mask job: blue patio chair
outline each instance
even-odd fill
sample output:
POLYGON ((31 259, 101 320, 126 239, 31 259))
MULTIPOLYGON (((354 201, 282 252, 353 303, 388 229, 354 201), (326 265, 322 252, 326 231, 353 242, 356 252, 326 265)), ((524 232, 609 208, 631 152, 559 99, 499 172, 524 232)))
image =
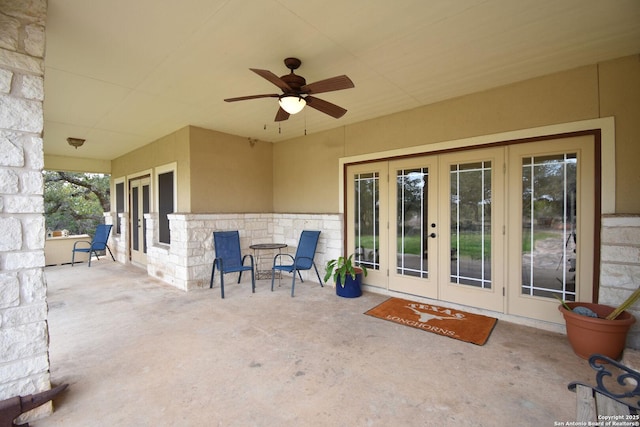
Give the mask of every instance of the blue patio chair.
POLYGON ((300 270, 309 270, 313 267, 314 268, 320 284, 323 288, 323 284, 314 261, 315 254, 320 233, 320 231, 310 231, 306 230, 301 233, 296 253, 294 257, 289 254, 277 254, 274 258, 272 270, 272 279, 271 290, 274 291, 274 282, 276 271, 292 273, 293 278, 292 283, 291 295, 293 298, 296 276, 296 272, 303 283, 302 276, 300 270), (277 264, 281 261, 280 257, 290 257, 292 264, 277 264))
POLYGON ((72 266, 74 265, 76 252, 87 253, 89 257, 88 266, 91 267, 91 262, 92 254, 94 254, 99 261, 99 257, 97 251, 103 251, 107 250, 115 263, 115 259, 107 243, 112 225, 103 224, 99 224, 96 230, 92 241, 79 241, 75 242, 72 251, 72 266), (77 247, 78 243, 90 245, 87 247, 77 247))
POLYGON ((251 271, 252 285, 252 292, 255 293, 254 259, 252 255, 241 255, 239 231, 221 231, 213 233, 215 256, 212 269, 210 284, 210 288, 213 288, 214 275, 217 266, 220 273, 221 291, 221 296, 224 300, 224 274, 230 273, 239 272, 238 283, 240 283, 243 271, 251 271), (250 259, 250 265, 244 266, 246 257, 250 259))

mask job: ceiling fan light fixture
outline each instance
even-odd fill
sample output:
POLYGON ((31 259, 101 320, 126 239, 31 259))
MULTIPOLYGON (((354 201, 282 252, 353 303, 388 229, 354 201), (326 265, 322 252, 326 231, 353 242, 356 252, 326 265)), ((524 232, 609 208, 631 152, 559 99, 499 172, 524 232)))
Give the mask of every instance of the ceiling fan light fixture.
POLYGON ((290 114, 295 114, 301 111, 305 107, 306 103, 305 99, 300 96, 288 95, 279 97, 279 104, 281 108, 290 114))

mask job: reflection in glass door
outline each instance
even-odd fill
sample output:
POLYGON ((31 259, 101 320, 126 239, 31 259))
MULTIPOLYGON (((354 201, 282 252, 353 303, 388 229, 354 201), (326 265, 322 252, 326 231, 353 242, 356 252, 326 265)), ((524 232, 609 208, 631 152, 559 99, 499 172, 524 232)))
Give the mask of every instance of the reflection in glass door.
POLYGON ((447 190, 440 198, 439 216, 441 220, 441 230, 448 230, 448 235, 442 232, 438 244, 441 261, 438 268, 442 276, 440 280, 440 298, 444 300, 492 310, 500 312, 504 310, 504 274, 498 262, 506 260, 504 249, 504 188, 506 184, 503 171, 504 159, 504 148, 493 148, 461 153, 443 155, 440 159, 440 170, 442 186, 447 190))
POLYGON ((353 254, 356 263, 365 266, 369 274, 363 280, 367 285, 387 288, 387 266, 386 261, 388 233, 388 211, 386 203, 388 193, 387 172, 388 168, 387 161, 362 165, 352 166, 348 169, 349 178, 347 182, 347 210, 348 216, 347 255, 353 254))
POLYGON ((509 227, 510 231, 508 272, 510 285, 508 299, 509 313, 548 321, 561 322, 562 318, 558 310, 558 297, 568 301, 591 301, 593 290, 594 231, 595 213, 594 199, 595 189, 595 144, 593 136, 589 135, 547 141, 543 143, 528 143, 509 147, 509 162, 512 166, 509 172, 509 197, 513 202, 510 208, 509 227))
POLYGON ((146 264, 147 243, 146 240, 146 220, 143 215, 150 212, 150 177, 145 177, 136 179, 130 181, 130 225, 131 229, 130 234, 130 252, 132 261, 141 264, 146 264))
POLYGON ((522 202, 523 223, 522 236, 522 282, 521 291, 523 295, 550 297, 554 295, 568 301, 576 301, 575 277, 576 259, 576 197, 577 157, 576 153, 564 153, 559 155, 526 157, 522 159, 522 181, 523 185, 522 202))
POLYGON ((455 284, 472 286, 484 289, 492 288, 491 275, 491 240, 492 218, 491 212, 492 198, 492 165, 490 161, 483 161, 474 163, 461 164, 457 163, 450 166, 450 235, 451 239, 450 282, 455 284))
POLYGON ((436 187, 435 158, 422 157, 420 158, 391 161, 389 167, 391 179, 390 184, 389 205, 391 209, 390 218, 389 264, 391 268, 389 278, 389 289, 396 291, 433 298, 437 298, 438 293, 435 268, 437 264, 436 234, 437 220, 433 208, 436 204, 437 191, 436 187))
POLYGON ((426 229, 428 207, 428 184, 429 172, 427 167, 408 169, 401 169, 396 172, 397 198, 397 210, 396 235, 397 251, 396 274, 425 278, 429 278, 427 237, 426 229))
POLYGON ((372 172, 368 173, 356 174, 354 178, 355 242, 355 248, 354 257, 358 264, 364 265, 368 269, 380 270, 379 248, 380 244, 380 221, 379 208, 380 204, 379 195, 379 185, 380 177, 378 172, 372 172))

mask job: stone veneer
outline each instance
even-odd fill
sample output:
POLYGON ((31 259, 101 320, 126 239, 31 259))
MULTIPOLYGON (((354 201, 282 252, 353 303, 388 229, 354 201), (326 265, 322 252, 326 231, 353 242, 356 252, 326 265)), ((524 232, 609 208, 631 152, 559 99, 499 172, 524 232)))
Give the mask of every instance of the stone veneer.
MULTIPOLYGON (((319 271, 322 277, 326 261, 342 254, 342 216, 337 214, 276 214, 272 213, 258 214, 169 214, 171 232, 171 245, 158 244, 155 231, 157 214, 145 214, 147 234, 147 270, 150 275, 185 291, 209 286, 214 253, 212 232, 216 230, 239 230, 242 254, 253 254, 250 245, 258 243, 279 242, 288 244, 286 252, 294 255, 302 230, 320 230, 321 232, 315 259, 319 271)), ((122 253, 125 247, 126 236, 123 231, 127 228, 122 224, 123 234, 112 237, 114 253, 119 261, 126 257, 122 253)), ((315 272, 303 272, 303 278, 310 274, 309 278, 315 282, 315 272)), ((113 218, 113 214, 105 215, 107 223, 111 223, 113 218)), ((219 286, 219 275, 215 275, 215 284, 219 286)), ((127 217, 125 212, 120 217, 127 217)))
MULTIPOLYGON (((615 306, 619 305, 640 286, 640 215, 606 215, 602 217, 601 242, 601 264, 599 299, 599 303, 615 306)), ((640 349, 640 302, 636 302, 629 311, 636 317, 636 323, 632 326, 627 343, 630 348, 640 349)))
MULTIPOLYGON (((45 25, 47 6, 46 0, 1 0, 0 5, 0 237, 0 337, 0 400, 19 395, 25 395, 50 389, 46 289, 43 269, 45 232, 42 170, 44 163, 42 134, 43 125, 45 25)), ((51 412, 52 408, 49 402, 19 418, 19 423, 41 417, 51 412)))

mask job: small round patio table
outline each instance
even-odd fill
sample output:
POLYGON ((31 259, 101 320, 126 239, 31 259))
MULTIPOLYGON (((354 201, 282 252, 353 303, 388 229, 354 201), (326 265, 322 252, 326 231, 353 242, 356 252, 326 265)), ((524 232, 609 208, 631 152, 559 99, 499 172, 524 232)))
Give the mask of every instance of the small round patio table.
POLYGON ((282 243, 262 243, 250 245, 250 249, 254 250, 254 254, 256 269, 256 279, 264 279, 272 277, 272 263, 273 257, 267 257, 265 251, 269 251, 272 253, 276 251, 280 254, 282 249, 287 247, 289 245, 282 243))

